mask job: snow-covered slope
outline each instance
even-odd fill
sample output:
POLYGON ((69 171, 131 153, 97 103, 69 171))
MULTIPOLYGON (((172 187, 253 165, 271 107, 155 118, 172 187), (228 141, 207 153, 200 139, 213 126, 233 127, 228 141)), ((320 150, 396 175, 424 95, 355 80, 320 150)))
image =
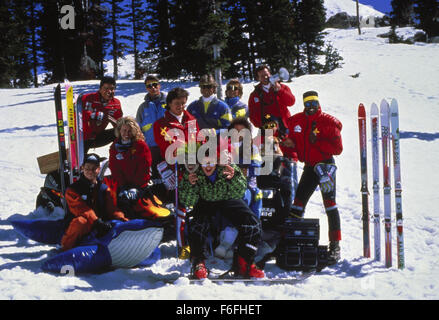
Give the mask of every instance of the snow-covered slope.
MULTIPOLYGON (((351 16, 356 16, 356 1, 352 0, 325 0, 324 5, 326 9, 326 18, 328 19, 332 16, 336 14, 341 12, 345 12, 351 16)), ((381 17, 385 15, 370 6, 361 4, 360 0, 359 7, 359 12, 360 16, 364 17, 368 16, 381 17)))
MULTIPOLYGON (((54 254, 54 248, 27 240, 13 230, 7 219, 19 214, 26 215, 33 211, 36 196, 45 178, 39 172, 35 157, 57 150, 56 133, 52 85, 34 89, 0 89, 0 299, 211 299, 248 300, 281 299, 439 299, 439 213, 438 209, 439 135, 438 129, 439 117, 439 46, 432 44, 405 45, 401 44, 390 45, 376 35, 389 29, 364 28, 360 37, 355 30, 328 30, 327 36, 344 58, 344 67, 325 75, 309 75, 294 79, 289 85, 298 100, 290 110, 294 113, 302 110, 302 93, 308 90, 318 90, 323 110, 339 118, 343 124, 344 152, 335 159, 338 166, 337 199, 342 221, 342 260, 338 265, 328 268, 298 285, 247 286, 240 284, 217 285, 208 283, 194 287, 182 278, 174 286, 150 278, 162 275, 166 277, 189 271, 189 261, 178 261, 175 257, 175 242, 161 245, 163 259, 150 268, 118 270, 98 275, 86 275, 67 278, 41 272, 40 267, 45 258, 54 254), (382 261, 362 258, 361 205, 357 116, 357 106, 361 102, 369 109, 371 102, 379 103, 383 99, 397 98, 400 106, 402 184, 406 255, 406 270, 400 271, 395 268, 386 269, 382 261)), ((115 94, 121 101, 125 115, 134 115, 145 94, 143 81, 120 80, 115 94)), ((327 222, 319 194, 315 192, 307 208, 306 216, 321 219, 321 244, 327 244, 327 222)), ((189 102, 200 97, 197 83, 165 83, 161 86, 166 91, 177 85, 184 86, 190 93, 189 102)), ((98 81, 74 82, 76 92, 97 90, 98 81)), ((285 272, 271 263, 265 268, 268 275, 280 276, 285 272)), ((254 84, 245 83, 243 100, 247 101, 254 84)), ((95 150, 102 155, 108 155, 108 147, 95 150)), ((392 232, 395 253, 395 223, 392 232)), ((221 262, 216 262, 215 267, 226 268, 221 262)))

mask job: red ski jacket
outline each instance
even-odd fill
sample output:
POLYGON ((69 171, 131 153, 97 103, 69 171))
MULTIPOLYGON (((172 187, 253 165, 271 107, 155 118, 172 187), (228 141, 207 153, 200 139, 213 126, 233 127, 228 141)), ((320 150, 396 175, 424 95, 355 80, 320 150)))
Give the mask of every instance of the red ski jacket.
POLYGON ((288 86, 281 84, 281 89, 277 92, 275 92, 272 86, 268 92, 263 91, 261 84, 258 84, 250 95, 248 103, 249 115, 250 119, 254 126, 260 128, 262 125, 261 116, 265 117, 267 114, 282 119, 285 126, 287 125, 287 120, 291 115, 288 109, 289 106, 293 106, 295 102, 295 98, 288 86), (261 105, 264 111, 261 114, 261 105))
POLYGON ((184 110, 183 115, 182 123, 180 123, 176 117, 172 115, 168 110, 163 117, 154 122, 153 126, 154 134, 154 138, 158 146, 159 146, 162 157, 165 158, 166 150, 173 142, 176 138, 176 137, 171 141, 167 140, 167 132, 171 129, 175 128, 183 131, 185 136, 184 139, 187 144, 189 138, 189 134, 193 135, 193 138, 196 139, 199 129, 198 124, 195 117, 191 115, 188 111, 184 110), (189 121, 195 121, 196 131, 194 132, 189 132, 189 121))
POLYGON ((295 144, 294 148, 297 153, 299 161, 303 162, 307 165, 313 166, 318 163, 329 159, 334 155, 340 155, 343 149, 341 133, 342 127, 342 123, 334 117, 321 111, 320 107, 314 115, 308 115, 304 112, 298 113, 288 119, 289 137, 295 144), (312 130, 316 135, 316 141, 311 144, 309 137, 312 130))
POLYGON ((146 187, 150 179, 152 159, 150 150, 145 141, 141 140, 135 141, 128 147, 121 145, 117 139, 110 147, 109 167, 113 178, 116 182, 118 187, 127 186, 138 188, 146 187))
POLYGON ((116 120, 123 116, 123 113, 121 108, 121 104, 119 100, 115 98, 112 99, 106 103, 102 102, 102 100, 99 91, 94 93, 90 93, 82 95, 83 115, 83 122, 84 140, 95 139, 97 135, 104 131, 108 125, 109 121, 107 116, 110 115, 116 120), (103 112, 105 116, 102 121, 92 120, 91 115, 95 112, 103 112))

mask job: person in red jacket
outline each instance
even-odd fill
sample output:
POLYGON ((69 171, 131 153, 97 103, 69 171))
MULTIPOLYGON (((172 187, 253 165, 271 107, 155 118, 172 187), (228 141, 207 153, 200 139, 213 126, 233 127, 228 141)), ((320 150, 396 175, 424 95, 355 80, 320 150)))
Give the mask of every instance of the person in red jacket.
POLYGON ((281 130, 287 126, 287 120, 291 115, 288 107, 293 106, 295 102, 295 98, 289 87, 283 84, 278 81, 273 84, 270 81, 271 73, 269 67, 265 65, 261 65, 256 70, 256 74, 257 78, 260 82, 256 85, 254 90, 250 95, 248 103, 249 115, 251 121, 255 127, 260 128, 264 125, 264 118, 269 115, 283 120, 280 124, 281 130))
POLYGON ((289 137, 283 142, 288 146, 294 148, 297 153, 299 161, 304 162, 304 168, 296 193, 293 205, 291 209, 291 214, 293 217, 302 218, 307 203, 314 191, 319 185, 321 191, 325 209, 328 218, 329 232, 329 263, 334 265, 340 258, 340 249, 339 242, 341 238, 340 218, 336 202, 336 190, 335 177, 336 167, 333 155, 340 155, 343 149, 341 133, 342 127, 342 123, 334 117, 326 113, 322 112, 316 90, 303 93, 303 100, 305 107, 304 111, 296 114, 288 119, 289 137))
MULTIPOLYGON (((167 150, 177 139, 180 146, 187 145, 190 139, 196 140, 199 127, 196 118, 185 109, 189 94, 184 88, 176 87, 168 92, 166 100, 166 110, 163 117, 154 122, 153 126, 154 138, 160 149, 162 157, 166 159, 167 150), (172 134, 172 129, 178 129, 181 135, 177 137, 172 134)), ((159 191, 165 201, 171 203, 175 198, 172 193, 174 189, 178 195, 177 184, 178 182, 175 173, 175 164, 165 160, 158 164, 158 170, 162 178, 165 189, 159 191)), ((177 242, 180 260, 189 258, 190 250, 186 237, 185 220, 185 208, 176 202, 178 206, 176 223, 180 226, 180 230, 177 242)), ((181 179, 183 172, 178 170, 177 174, 181 179)), ((176 148, 171 148, 172 155, 176 156, 175 152, 176 148)))
POLYGON ((82 95, 83 117, 84 145, 84 153, 88 152, 89 148, 94 148, 101 147, 110 143, 114 140, 114 128, 106 129, 109 123, 115 126, 117 120, 123 116, 123 114, 120 101, 114 97, 116 85, 114 78, 105 76, 101 79, 99 91, 82 95))
POLYGON ((160 207, 161 201, 151 193, 148 187, 151 174, 151 153, 139 126, 133 117, 128 116, 118 119, 115 131, 116 139, 110 147, 109 167, 111 171, 112 177, 116 183, 118 192, 118 203, 126 212, 129 216, 149 218, 165 217, 169 215, 169 210, 160 207))
POLYGON ((112 227, 108 220, 113 219, 128 221, 123 212, 119 210, 116 204, 116 200, 111 189, 100 181, 98 178, 100 170, 100 157, 96 154, 87 154, 81 167, 82 172, 80 178, 70 186, 66 191, 65 198, 69 209, 68 218, 70 222, 61 240, 62 250, 68 250, 76 246, 80 240, 94 230, 96 231, 96 237, 104 236, 112 227))

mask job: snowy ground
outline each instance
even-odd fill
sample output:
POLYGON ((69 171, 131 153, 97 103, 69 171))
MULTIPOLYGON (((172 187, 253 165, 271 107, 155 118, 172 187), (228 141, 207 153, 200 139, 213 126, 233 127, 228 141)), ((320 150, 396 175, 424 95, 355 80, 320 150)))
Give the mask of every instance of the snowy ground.
MULTIPOLYGON (((390 45, 376 35, 388 31, 388 27, 377 29, 363 29, 363 35, 358 35, 356 30, 329 30, 328 38, 340 52, 345 62, 343 68, 326 75, 309 75, 294 79, 289 85, 297 99, 296 105, 290 110, 294 113, 302 110, 302 93, 308 90, 318 90, 323 110, 334 115, 343 122, 344 153, 338 157, 337 198, 342 220, 342 261, 337 265, 329 268, 297 285, 274 285, 270 286, 233 284, 216 285, 209 283, 198 286, 188 285, 184 278, 173 285, 151 279, 152 275, 174 275, 189 271, 189 262, 175 259, 175 243, 162 244, 163 259, 150 268, 119 270, 99 275, 68 277, 43 273, 40 269, 41 262, 54 252, 55 248, 27 240, 14 231, 7 220, 15 215, 28 215, 34 208, 36 195, 43 184, 44 176, 39 173, 36 157, 57 150, 53 92, 53 85, 35 89, 0 90, 0 299, 200 299, 227 300, 332 299, 439 299, 439 216, 438 205, 439 140, 439 46, 430 44, 403 45, 399 44, 390 45), (406 258, 406 269, 401 271, 396 268, 396 257, 392 269, 386 269, 382 261, 362 258, 361 205, 357 116, 357 106, 361 102, 369 109, 371 102, 380 103, 382 98, 398 100, 400 109, 402 179, 406 258), (350 77, 359 74, 357 78, 350 77)), ((121 100, 125 115, 134 115, 145 94, 143 81, 118 81, 116 96, 121 100)), ((321 222, 321 244, 327 244, 327 222, 319 193, 314 193, 305 216, 319 218, 321 222)), ((199 97, 199 90, 196 83, 169 83, 161 85, 165 92, 177 85, 185 87, 190 93, 190 101, 199 97)), ((96 81, 74 83, 76 92, 97 90, 98 85, 96 81)), ((273 264, 269 264, 266 269, 267 274, 280 276, 284 272, 273 264)), ((247 101, 254 84, 246 83, 243 100, 247 101)), ((393 213, 393 251, 396 255, 395 221, 393 213)), ((95 150, 102 155, 107 155, 108 147, 95 150)), ((217 267, 226 267, 218 261, 217 267)))

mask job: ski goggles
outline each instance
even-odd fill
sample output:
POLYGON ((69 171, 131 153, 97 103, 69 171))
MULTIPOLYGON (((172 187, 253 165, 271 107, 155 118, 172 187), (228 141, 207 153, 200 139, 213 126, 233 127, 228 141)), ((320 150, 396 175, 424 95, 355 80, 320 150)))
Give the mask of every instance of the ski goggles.
POLYGON ((159 84, 158 82, 154 82, 152 83, 146 84, 146 88, 150 89, 155 88, 157 88, 159 84))
POLYGON ((318 107, 319 105, 319 101, 317 100, 309 100, 311 101, 306 101, 304 104, 305 108, 318 107))

